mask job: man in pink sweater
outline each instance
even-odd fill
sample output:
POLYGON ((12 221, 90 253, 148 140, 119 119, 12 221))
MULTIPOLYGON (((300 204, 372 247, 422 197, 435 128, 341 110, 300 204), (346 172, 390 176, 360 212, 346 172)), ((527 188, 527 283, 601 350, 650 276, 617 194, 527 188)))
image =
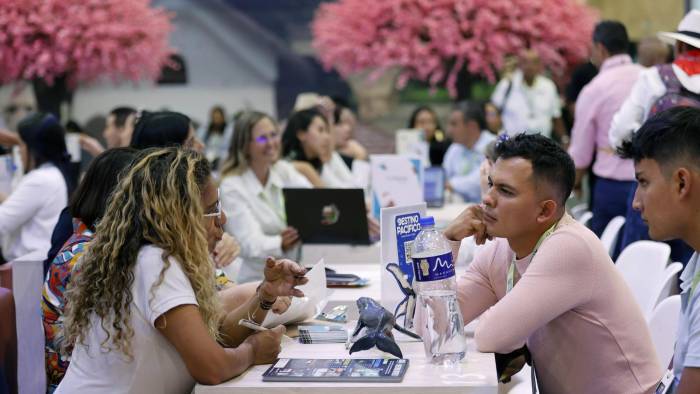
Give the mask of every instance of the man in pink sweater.
POLYGON ((469 207, 444 231, 448 239, 455 241, 474 235, 478 244, 489 238, 494 239, 477 254, 465 273, 458 280, 458 295, 465 324, 479 317, 474 339, 480 352, 510 353, 526 344, 532 356, 541 393, 647 393, 653 390, 662 374, 645 320, 630 291, 599 240, 592 232, 566 214, 564 204, 572 189, 575 177, 575 167, 569 155, 552 141, 542 136, 522 134, 498 143, 496 150, 498 158, 490 172, 489 188, 482 205, 469 207))

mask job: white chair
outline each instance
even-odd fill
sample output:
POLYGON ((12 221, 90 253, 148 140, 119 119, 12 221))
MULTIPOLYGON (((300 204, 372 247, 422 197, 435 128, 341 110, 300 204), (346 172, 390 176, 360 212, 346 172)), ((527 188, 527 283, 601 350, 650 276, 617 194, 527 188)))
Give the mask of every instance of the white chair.
POLYGON ((585 226, 587 226, 589 221, 592 219, 593 215, 594 214, 590 211, 585 211, 579 216, 577 220, 582 224, 585 226))
POLYGON ((669 364, 673 356, 677 333, 679 316, 681 311, 681 300, 680 295, 674 295, 663 300, 654 310, 651 318, 649 321, 649 327, 652 339, 661 365, 663 369, 669 364))
POLYGON ((683 268, 683 264, 679 262, 675 262, 668 265, 665 270, 663 274, 664 276, 660 286, 658 289, 658 295, 654 307, 658 306, 661 301, 674 294, 675 287, 678 274, 683 268))
POLYGON ((670 247, 664 243, 643 240, 635 242, 627 246, 621 253, 616 262, 616 266, 630 288, 646 319, 648 320, 652 312, 666 281, 664 274, 670 255, 670 247))
POLYGON ((625 222, 625 217, 621 216, 615 217, 609 222, 601 235, 600 239, 609 255, 612 256, 619 233, 625 222))
POLYGON ((588 212, 588 204, 586 203, 579 203, 571 208, 570 211, 570 215, 574 218, 579 221, 581 221, 581 218, 584 213, 588 212))
POLYGON ((46 256, 46 252, 38 254, 29 254, 13 261, 12 276, 16 315, 17 344, 18 354, 17 366, 19 394, 42 393, 46 391, 46 377, 44 365, 44 336, 41 318, 41 309, 40 305, 43 282, 43 261, 46 256))

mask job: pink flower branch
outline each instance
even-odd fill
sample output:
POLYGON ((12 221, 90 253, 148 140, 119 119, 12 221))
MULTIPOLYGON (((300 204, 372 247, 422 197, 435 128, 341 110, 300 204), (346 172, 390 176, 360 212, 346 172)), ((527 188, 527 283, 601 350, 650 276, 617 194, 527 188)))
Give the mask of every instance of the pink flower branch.
POLYGON ((18 80, 44 79, 49 85, 57 77, 66 76, 70 85, 93 81, 104 76, 117 80, 129 80, 156 79, 173 51, 168 44, 168 36, 172 29, 170 21, 173 16, 161 9, 151 8, 149 0, 5 0, 0 3, 0 82, 5 83, 18 80))
POLYGON ((466 67, 467 72, 495 81, 498 70, 503 67, 505 57, 517 54, 525 48, 532 48, 538 51, 545 66, 557 73, 587 57, 592 32, 597 16, 591 9, 574 0, 341 0, 334 3, 325 3, 320 6, 312 24, 313 44, 324 67, 337 70, 344 77, 369 69, 383 70, 398 66, 402 70, 396 85, 401 89, 410 78, 426 81, 432 86, 446 85, 452 96, 456 95, 457 74, 466 67))

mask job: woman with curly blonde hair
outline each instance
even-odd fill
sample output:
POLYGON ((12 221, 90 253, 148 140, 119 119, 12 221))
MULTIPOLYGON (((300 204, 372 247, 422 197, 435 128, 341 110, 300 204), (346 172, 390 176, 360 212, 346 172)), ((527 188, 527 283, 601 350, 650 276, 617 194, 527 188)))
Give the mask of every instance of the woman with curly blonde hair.
POLYGON ((252 365, 272 362, 279 352, 284 327, 280 326, 262 333, 256 333, 236 323, 245 317, 260 323, 278 296, 304 296, 295 286, 305 283, 304 269, 290 261, 267 259, 264 278, 256 294, 245 304, 225 315, 219 305, 214 285, 213 267, 207 257, 222 235, 226 217, 220 209, 217 190, 212 180, 207 160, 198 153, 172 148, 146 150, 140 153, 110 199, 106 213, 96 227, 94 240, 80 263, 80 269, 74 273, 68 293, 65 327, 66 346, 73 346, 70 365, 56 392, 127 393, 133 392, 190 393, 195 383, 216 384, 236 376, 252 365))

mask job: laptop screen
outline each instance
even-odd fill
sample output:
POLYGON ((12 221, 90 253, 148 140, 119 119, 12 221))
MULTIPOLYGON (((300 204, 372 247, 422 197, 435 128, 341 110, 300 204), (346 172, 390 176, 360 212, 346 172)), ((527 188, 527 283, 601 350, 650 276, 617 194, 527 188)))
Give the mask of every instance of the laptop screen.
POLYGON ((303 242, 308 243, 343 244, 370 244, 368 229, 367 214, 365 207, 364 194, 362 189, 332 189, 328 188, 310 189, 299 189, 283 188, 288 225, 297 229, 303 242))
POLYGON ((434 166, 425 168, 424 175, 424 199, 429 207, 441 207, 444 203, 445 181, 445 174, 443 168, 438 166, 434 166))

